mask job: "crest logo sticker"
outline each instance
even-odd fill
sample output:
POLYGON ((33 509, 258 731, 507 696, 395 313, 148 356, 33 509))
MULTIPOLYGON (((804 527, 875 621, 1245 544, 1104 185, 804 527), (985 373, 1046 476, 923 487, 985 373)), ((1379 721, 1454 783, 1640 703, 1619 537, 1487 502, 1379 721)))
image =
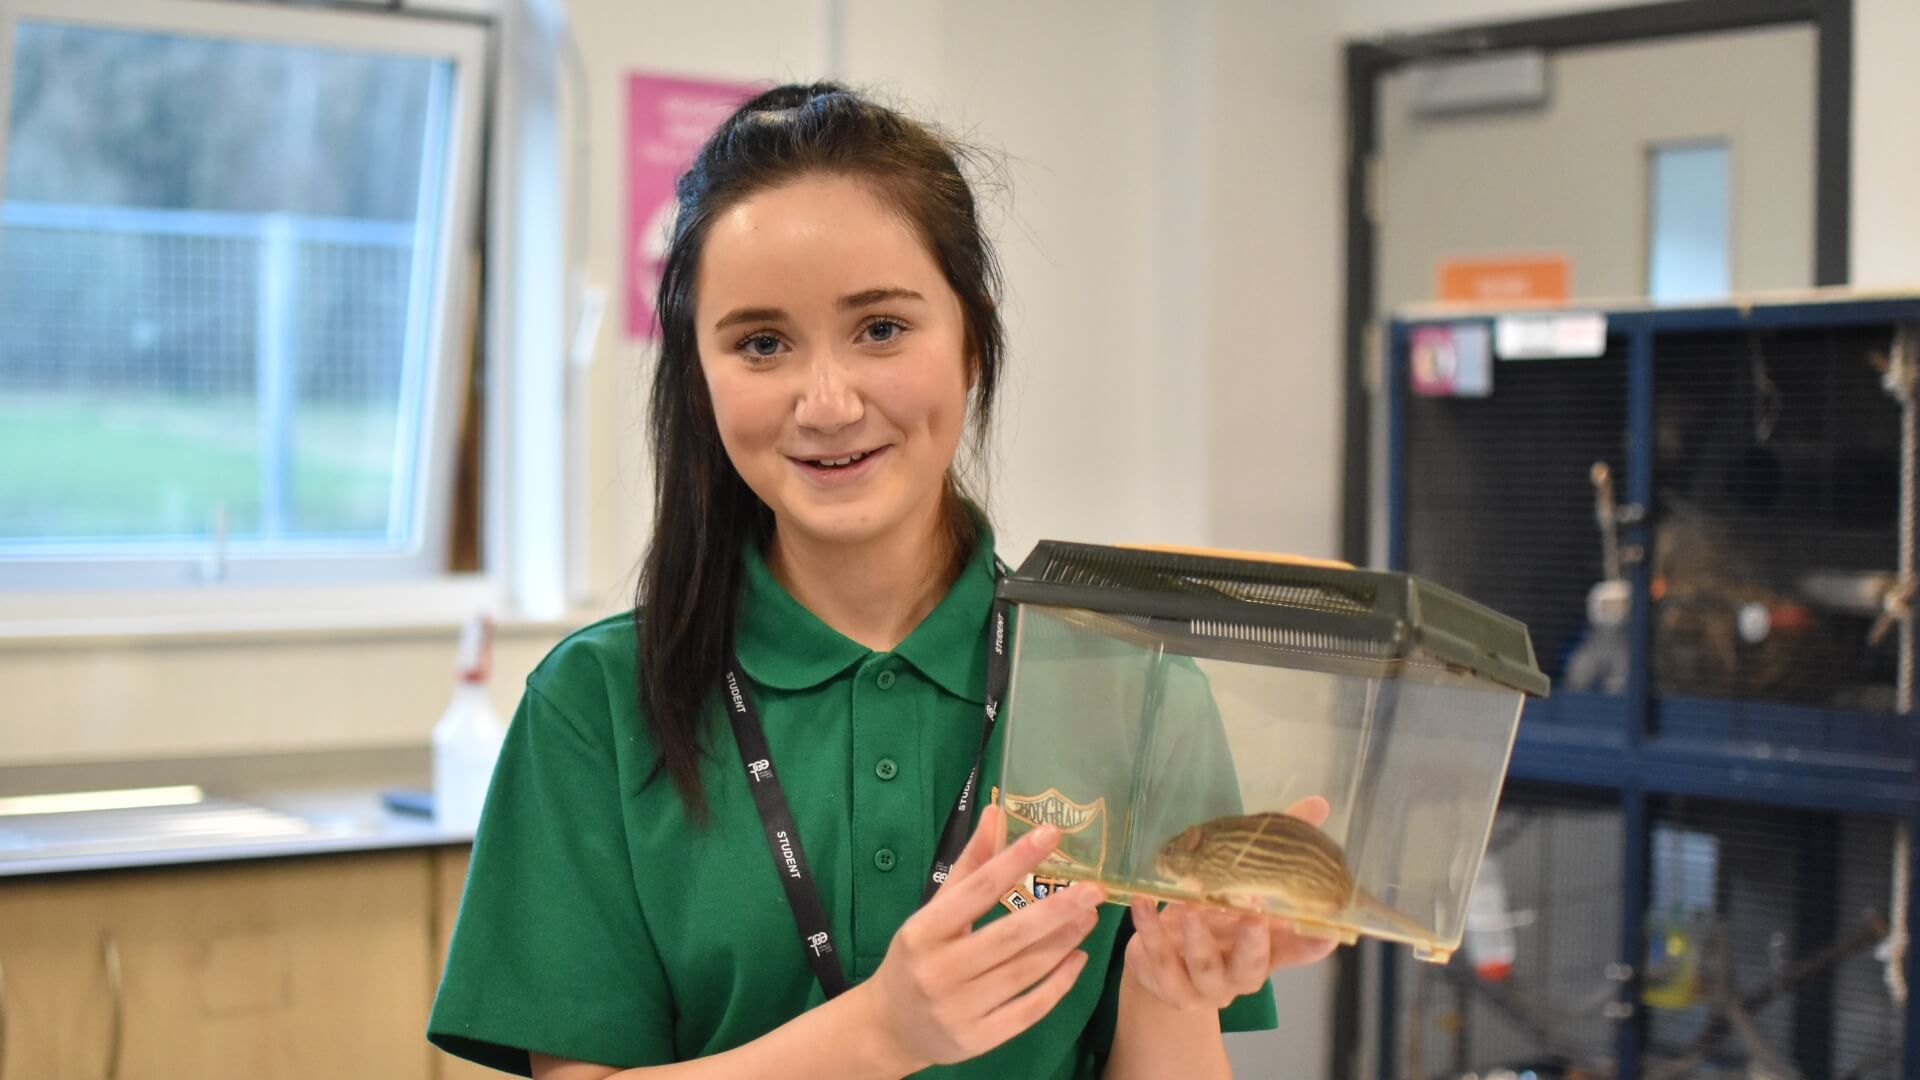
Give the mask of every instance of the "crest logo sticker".
POLYGON ((1104 866, 1107 843, 1107 815, 1104 797, 1085 803, 1074 802, 1054 787, 1030 796, 1007 793, 1007 813, 1011 817, 1033 827, 1052 825, 1061 830, 1062 844, 1056 855, 1063 856, 1074 866, 1093 870, 1097 875, 1104 866))

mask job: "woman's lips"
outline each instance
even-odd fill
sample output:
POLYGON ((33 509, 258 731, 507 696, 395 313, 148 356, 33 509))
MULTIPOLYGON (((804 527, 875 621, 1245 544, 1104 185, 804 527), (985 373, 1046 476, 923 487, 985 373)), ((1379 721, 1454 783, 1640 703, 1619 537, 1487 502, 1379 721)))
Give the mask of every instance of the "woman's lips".
POLYGON ((842 466, 823 466, 814 463, 819 459, 788 458, 810 482, 820 486, 837 487, 855 483, 869 474, 876 468, 876 463, 885 456, 890 447, 882 446, 866 453, 857 460, 842 466))

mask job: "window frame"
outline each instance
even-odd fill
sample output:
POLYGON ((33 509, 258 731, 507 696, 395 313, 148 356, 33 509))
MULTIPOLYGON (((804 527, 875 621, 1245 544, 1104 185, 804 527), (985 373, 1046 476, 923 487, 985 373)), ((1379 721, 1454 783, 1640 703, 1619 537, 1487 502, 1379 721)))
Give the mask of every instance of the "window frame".
POLYGON ((1645 219, 1642 225, 1645 286, 1643 292, 1652 304, 1695 304, 1730 296, 1738 292, 1733 283, 1735 229, 1732 215, 1737 189, 1737 170, 1740 163, 1733 140, 1725 136, 1656 140, 1645 147, 1646 178, 1645 219), (1671 253, 1665 243, 1664 197, 1672 193, 1662 185, 1663 169, 1672 163, 1671 153, 1695 153, 1703 151, 1719 151, 1722 184, 1719 194, 1721 201, 1715 224, 1719 231, 1721 266, 1718 273, 1725 285, 1717 290, 1673 292, 1658 287, 1675 272, 1671 253))
MULTIPOLYGON (((554 577, 511 555, 512 537, 499 527, 510 468, 530 454, 506 446, 500 400, 513 383, 497 336, 498 276, 479 273, 483 242, 490 260, 499 256, 493 233, 501 223, 504 207, 483 205, 482 170, 492 170, 490 184, 513 172, 512 146, 495 146, 488 162, 488 144, 518 109, 500 100, 493 63, 500 31, 489 22, 418 14, 201 0, 0 0, 0 118, 6 115, 15 27, 23 20, 432 58, 451 61, 447 137, 433 255, 440 272, 426 316, 428 368, 421 386, 427 402, 412 487, 422 515, 416 546, 406 554, 350 557, 233 556, 219 581, 191 581, 180 558, 13 560, 0 574, 0 639, 271 629, 339 628, 452 623, 479 607, 505 617, 557 618, 554 606, 516 604, 515 576, 554 577), (477 574, 444 571, 465 376, 475 352, 483 350, 488 396, 479 484, 484 518, 478 523, 485 564, 477 574), (484 306, 474 303, 483 276, 489 295, 484 306)), ((518 23, 518 4, 510 4, 503 23, 518 23)), ((0 162, 4 162, 6 125, 0 123, 0 162)))

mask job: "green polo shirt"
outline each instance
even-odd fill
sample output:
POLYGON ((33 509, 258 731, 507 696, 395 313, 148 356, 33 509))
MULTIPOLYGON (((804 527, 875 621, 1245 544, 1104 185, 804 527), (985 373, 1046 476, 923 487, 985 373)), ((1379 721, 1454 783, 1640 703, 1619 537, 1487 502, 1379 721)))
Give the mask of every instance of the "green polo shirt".
MULTIPOLYGON (((728 725, 715 699, 702 777, 713 814, 705 828, 695 826, 663 772, 637 706, 635 636, 630 614, 589 625, 562 642, 530 676, 494 774, 446 967, 430 1019, 429 1038, 442 1049, 503 1070, 527 1075, 529 1051, 623 1067, 657 1065, 718 1053, 761 1036, 824 1000, 796 931, 728 725)), ((981 730, 986 661, 984 637, 994 586, 991 538, 987 536, 942 602, 894 651, 877 653, 835 632, 791 597, 750 549, 738 623, 738 650, 849 977, 856 984, 876 971, 897 928, 917 907, 940 829, 966 777, 981 730)), ((1009 1080, 1095 1077, 1112 1040, 1128 920, 1124 906, 1109 904, 1084 946, 1091 958, 1072 991, 1038 1025, 983 1057, 922 1075, 1009 1080)), ((1272 994, 1264 991, 1239 1000, 1221 1014, 1226 1030, 1256 1030, 1277 1024, 1272 994)), ((998 776, 1000 734, 996 731, 982 776, 998 776)))

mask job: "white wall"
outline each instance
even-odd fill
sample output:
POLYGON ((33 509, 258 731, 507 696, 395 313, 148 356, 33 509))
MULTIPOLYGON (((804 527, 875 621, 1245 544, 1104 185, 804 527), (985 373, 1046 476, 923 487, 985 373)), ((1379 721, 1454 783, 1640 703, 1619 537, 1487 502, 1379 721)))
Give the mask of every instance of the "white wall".
POLYGON ((1344 151, 1343 78, 1334 20, 1339 4, 1221 4, 1208 22, 1203 110, 1207 127, 1205 252, 1207 304, 1197 309, 1165 308, 1169 330, 1178 340, 1205 329, 1204 351, 1210 362, 1209 542, 1228 547, 1328 556, 1339 555, 1344 365, 1340 324, 1344 290, 1344 151))
MULTIPOLYGON (((1913 63, 1913 50, 1920 45, 1920 3, 1915 0, 1854 0, 1854 53, 1850 261, 1850 282, 1859 287, 1920 286, 1920 198, 1914 195, 1920 171, 1920 126, 1913 122, 1914 105, 1920 101, 1920 68, 1913 63)), ((1623 5, 1607 0, 1347 0, 1338 5, 1339 34, 1349 40, 1484 22, 1541 17, 1623 5)))
POLYGON ((1920 3, 1915 0, 1855 0, 1854 108, 1852 178, 1851 277, 1854 284, 1866 286, 1920 286, 1920 128, 1915 121, 1915 106, 1920 103, 1920 67, 1914 64, 1915 49, 1920 46, 1920 3))

